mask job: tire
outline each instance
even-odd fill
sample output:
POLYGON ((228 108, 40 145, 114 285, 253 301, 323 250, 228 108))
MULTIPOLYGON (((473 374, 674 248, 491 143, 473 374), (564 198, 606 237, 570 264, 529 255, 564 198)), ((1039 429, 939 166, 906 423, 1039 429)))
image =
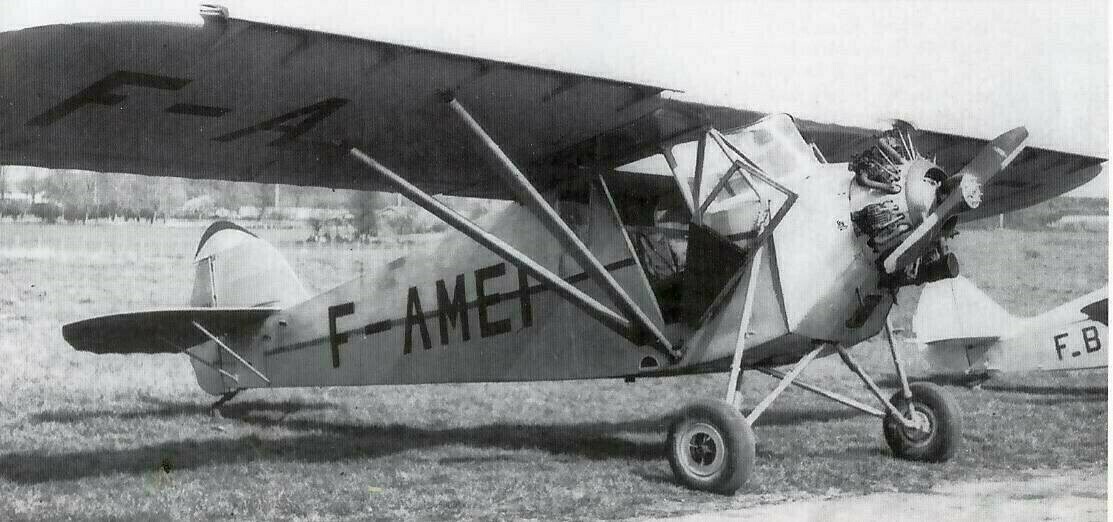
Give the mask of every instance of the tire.
POLYGON ((681 411, 670 427, 667 441, 670 465, 677 479, 686 486, 693 489, 727 495, 733 494, 746 483, 752 473, 755 457, 755 437, 749 424, 739 411, 723 401, 705 400, 694 403, 681 411))
MULTIPOLYGON (((958 409, 948 395, 939 387, 933 384, 920 382, 909 385, 912 393, 911 405, 915 410, 915 416, 926 425, 926 431, 904 428, 892 415, 883 420, 883 432, 888 445, 896 457, 914 461, 931 462, 945 462, 954 456, 960 448, 962 437, 961 418, 958 409)), ((902 392, 898 392, 890 399, 894 406, 906 416, 910 413, 909 401, 904 400, 902 392)))

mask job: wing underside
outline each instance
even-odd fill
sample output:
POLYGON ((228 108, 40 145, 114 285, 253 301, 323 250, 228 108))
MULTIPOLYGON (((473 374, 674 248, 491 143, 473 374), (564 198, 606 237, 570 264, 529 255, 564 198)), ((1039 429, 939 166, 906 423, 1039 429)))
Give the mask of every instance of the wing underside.
MULTIPOLYGON (((702 115, 668 109, 660 88, 240 20, 200 25, 128 23, 53 25, 0 34, 0 68, 6 80, 0 84, 0 163, 373 190, 385 188, 346 158, 338 143, 357 145, 428 192, 507 198, 497 178, 486 174, 487 166, 471 137, 440 99, 448 91, 465 104, 511 157, 527 166, 579 160, 578 156, 560 153, 638 121, 639 138, 655 142, 698 126, 702 115)), ((545 185, 551 173, 540 167, 528 170, 534 184, 545 185)))
MULTIPOLYGON (((765 114, 683 100, 656 87, 250 21, 208 17, 202 25, 131 22, 43 26, 0 34, 0 164, 9 164, 381 191, 386 186, 348 158, 340 144, 358 146, 427 192, 495 198, 512 197, 491 171, 475 142, 441 99, 449 92, 470 111, 537 187, 552 186, 567 177, 594 173, 658 153, 664 147, 695 139, 706 125, 727 131, 754 121, 765 114)), ((986 189, 985 206, 966 216, 978 217, 1031 204, 1081 184, 1095 176, 1101 159, 1031 148, 986 189)), ((801 129, 833 161, 845 160, 872 130, 800 121, 801 129)), ((916 145, 946 167, 964 165, 986 141, 925 131, 916 145)))

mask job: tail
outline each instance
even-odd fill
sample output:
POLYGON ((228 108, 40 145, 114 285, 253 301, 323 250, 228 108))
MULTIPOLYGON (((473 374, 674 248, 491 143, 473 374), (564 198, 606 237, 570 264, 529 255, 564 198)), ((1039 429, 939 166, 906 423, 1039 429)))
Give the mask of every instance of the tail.
POLYGON ((284 308, 305 300, 308 295, 299 279, 284 258, 272 245, 239 226, 227 221, 218 221, 209 226, 203 233, 195 254, 196 272, 190 305, 196 307, 257 307, 284 308))
POLYGON ((913 319, 913 330, 918 340, 923 343, 929 343, 947 340, 988 340, 1000 337, 1019 321, 966 278, 961 276, 925 285, 913 319))
MULTIPOLYGON (((253 310, 282 310, 307 299, 308 294, 292 269, 279 252, 272 245, 239 226, 227 221, 218 221, 209 226, 202 235, 195 254, 195 276, 190 305, 195 308, 214 308, 215 317, 235 318, 225 337, 229 346, 245 359, 256 365, 264 363, 262 356, 251 349, 253 330, 264 319, 249 320, 244 314, 253 310)), ((221 352, 213 342, 191 347, 192 364, 198 383, 203 390, 214 395, 237 389, 264 385, 261 381, 253 379, 252 373, 239 365, 237 361, 221 352)))

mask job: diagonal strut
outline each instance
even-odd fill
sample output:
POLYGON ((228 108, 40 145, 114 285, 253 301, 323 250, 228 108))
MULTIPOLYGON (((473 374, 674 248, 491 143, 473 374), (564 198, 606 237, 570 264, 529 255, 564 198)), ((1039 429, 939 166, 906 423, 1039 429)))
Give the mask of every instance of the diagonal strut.
POLYGON ((673 347, 660 329, 652 321, 573 231, 480 125, 455 98, 450 98, 448 104, 470 129, 482 142, 493 157, 504 168, 500 171, 503 178, 515 192, 520 202, 530 208, 550 232, 573 257, 577 262, 608 295, 621 311, 639 330, 650 334, 658 347, 671 354, 673 347))
MULTIPOLYGON (((590 315, 604 325, 628 339, 635 339, 636 329, 627 318, 621 316, 494 235, 488 232, 423 191, 357 148, 352 147, 347 151, 351 156, 378 174, 395 189, 413 202, 494 253, 518 266, 590 315)), ((674 359, 675 355, 670 349, 654 345, 655 349, 674 359)))

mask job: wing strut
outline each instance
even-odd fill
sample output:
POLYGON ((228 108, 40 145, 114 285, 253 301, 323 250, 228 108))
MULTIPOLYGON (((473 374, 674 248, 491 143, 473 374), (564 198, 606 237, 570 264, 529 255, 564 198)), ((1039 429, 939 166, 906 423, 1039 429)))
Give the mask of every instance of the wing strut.
MULTIPOLYGON (((621 316, 496 236, 484 230, 472 221, 464 217, 357 148, 353 147, 348 151, 351 156, 375 172, 398 192, 481 245, 524 270, 603 324, 632 342, 638 342, 640 332, 629 320, 621 316)), ((670 345, 661 346, 653 343, 655 348, 674 360, 678 357, 670 345)))
MULTIPOLYGON (((576 235, 558 213, 544 198, 483 128, 455 98, 450 98, 448 104, 464 123, 483 144, 486 149, 502 168, 500 172, 503 179, 515 193, 519 202, 526 205, 575 260, 608 295, 627 319, 639 330, 650 334, 658 347, 671 354, 673 350, 671 344, 660 329, 650 320, 648 316, 619 284, 598 259, 576 235)), ((690 194, 687 200, 690 206, 690 194)))

